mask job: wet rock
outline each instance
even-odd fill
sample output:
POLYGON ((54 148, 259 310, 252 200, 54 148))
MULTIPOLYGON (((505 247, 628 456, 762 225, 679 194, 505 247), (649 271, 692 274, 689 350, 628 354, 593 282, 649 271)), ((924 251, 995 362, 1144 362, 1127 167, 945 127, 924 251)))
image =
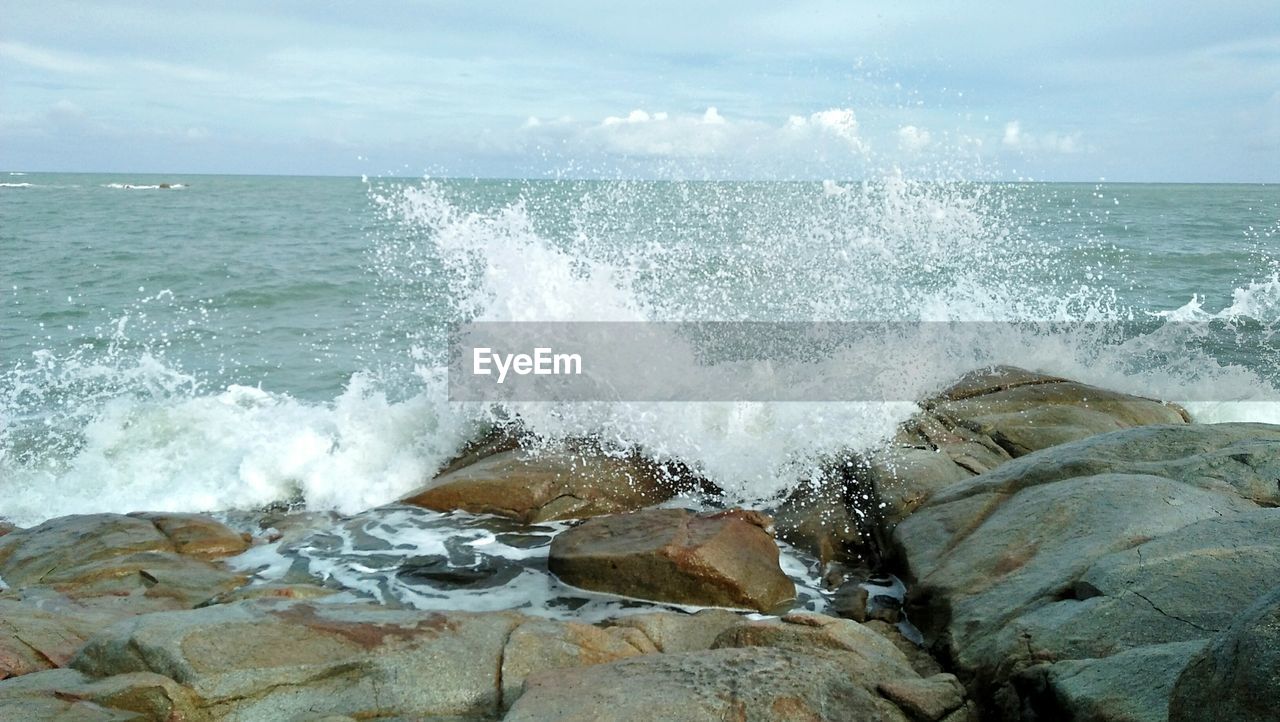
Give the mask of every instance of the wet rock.
POLYGON ((958 420, 964 426, 988 436, 1013 457, 1096 434, 1145 425, 1183 423, 1189 420, 1185 411, 1173 405, 1009 367, 998 367, 969 375, 926 405, 936 415, 958 420))
POLYGON ((536 453, 528 450, 516 449, 493 453, 475 462, 439 476, 423 489, 404 498, 402 502, 438 511, 462 510, 509 517, 529 524, 558 519, 582 518, 635 510, 669 499, 676 493, 676 486, 659 467, 636 456, 617 458, 601 454, 567 450, 536 453))
POLYGON ((206 559, 218 559, 238 554, 246 550, 251 542, 244 535, 211 518, 196 514, 141 512, 128 515, 150 521, 171 543, 174 551, 180 554, 206 559))
POLYGON ((944 671, 938 661, 933 657, 920 645, 904 636, 898 625, 878 620, 870 620, 863 623, 866 628, 871 630, 888 640, 903 653, 914 670, 922 677, 932 676, 944 671))
POLYGON ((991 471, 1019 456, 1110 431, 1156 424, 1183 424, 1189 419, 1185 411, 1176 406, 1008 366, 998 366, 969 373, 939 395, 922 403, 926 410, 907 422, 889 447, 868 457, 868 477, 875 488, 882 518, 891 526, 902 520, 937 492, 971 476, 991 471))
POLYGON ((1222 722, 1260 722, 1277 719, 1277 702, 1280 698, 1280 587, 1276 587, 1235 618, 1228 628, 1213 638, 1188 663, 1177 679, 1169 706, 1169 722, 1190 722, 1200 720, 1218 720, 1222 722))
POLYGON ((831 604, 833 612, 840 617, 859 622, 867 621, 868 599, 868 591, 857 582, 846 582, 834 593, 831 604))
POLYGON ((304 600, 316 599, 337 594, 338 590, 313 584, 281 583, 247 585, 229 592, 217 595, 199 604, 196 608, 242 601, 258 599, 281 599, 304 600))
POLYGON ((766 528, 769 520, 758 513, 733 510, 716 514, 697 515, 681 509, 655 509, 591 519, 558 535, 550 547, 549 569, 566 583, 586 589, 660 601, 769 611, 778 608, 795 597, 795 587, 779 567, 779 550, 766 528))
POLYGON ((788 496, 772 513, 778 538, 817 557, 824 566, 839 561, 853 561, 850 552, 865 547, 865 529, 856 514, 852 512, 848 480, 843 476, 832 475, 812 485, 802 485, 788 496))
POLYGON ((1263 475, 1280 452, 1280 428, 1226 424, 1222 427, 1156 426, 1123 431, 1038 452, 937 493, 894 531, 894 543, 914 580, 909 615, 995 718, 1018 719, 1033 711, 1042 718, 1162 719, 1164 706, 1150 701, 1166 694, 1183 658, 1222 628, 1280 576, 1280 509, 1258 506, 1262 489, 1249 474, 1263 475))
POLYGON ((200 702, 190 690, 165 677, 149 673, 123 674, 96 680, 73 670, 60 669, 42 672, 0 682, 0 720, 82 720, 86 722, 135 720, 201 720, 205 718, 199 710, 200 702))

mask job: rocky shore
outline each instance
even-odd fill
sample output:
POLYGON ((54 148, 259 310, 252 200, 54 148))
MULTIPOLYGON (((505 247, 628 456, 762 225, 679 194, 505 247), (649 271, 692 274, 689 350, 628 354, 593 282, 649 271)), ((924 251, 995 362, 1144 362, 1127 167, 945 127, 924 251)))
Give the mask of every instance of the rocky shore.
POLYGON ((540 573, 587 595, 614 595, 618 614, 596 619, 579 600, 435 609, 314 566, 264 561, 264 550, 293 549, 301 556, 352 537, 331 515, 297 512, 214 515, 147 513, 60 517, 28 529, 0 526, 0 719, 151 720, 878 720, 924 722, 975 720, 1277 720, 1280 695, 1280 427, 1257 424, 1197 425, 1178 407, 1009 367, 970 374, 932 400, 882 450, 828 459, 827 472, 763 511, 718 508, 716 489, 687 469, 599 448, 587 440, 546 453, 507 430, 480 439, 403 503, 440 512, 440 524, 497 518, 437 555, 404 557, 388 524, 370 544, 382 565, 424 585, 423 600, 461 589, 481 601, 502 583, 540 573), (455 547, 496 540, 508 545, 522 565, 454 564, 455 547), (786 568, 791 551, 806 559, 820 598, 808 600, 786 568))

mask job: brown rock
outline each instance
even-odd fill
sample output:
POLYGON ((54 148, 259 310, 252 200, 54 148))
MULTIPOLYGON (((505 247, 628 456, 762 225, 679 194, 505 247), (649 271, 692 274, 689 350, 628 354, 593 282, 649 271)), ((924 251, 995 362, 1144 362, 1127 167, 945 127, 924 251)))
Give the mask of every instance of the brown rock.
POLYGON ((928 678, 920 679, 903 678, 879 683, 876 688, 884 697, 892 701, 914 719, 923 722, 934 722, 962 706, 965 696, 964 688, 953 674, 941 673, 928 678))
POLYGON ((423 489, 404 498, 402 502, 439 511, 461 510, 499 515, 530 523, 559 519, 579 518, 630 511, 664 501, 674 495, 675 487, 657 466, 634 456, 621 458, 575 451, 547 451, 539 453, 518 449, 493 453, 475 462, 439 476, 423 489))
POLYGON ((211 518, 197 514, 161 513, 142 512, 129 515, 150 521, 163 534, 169 539, 175 552, 205 559, 217 559, 241 553, 249 547, 249 540, 242 534, 211 518))
POLYGON ((779 568, 779 550, 770 535, 760 527, 760 518, 744 520, 740 512, 698 516, 680 509, 655 509, 592 519, 557 536, 550 547, 549 568, 568 584, 596 591, 677 603, 755 609, 761 611, 774 610, 794 598, 794 585, 779 568))

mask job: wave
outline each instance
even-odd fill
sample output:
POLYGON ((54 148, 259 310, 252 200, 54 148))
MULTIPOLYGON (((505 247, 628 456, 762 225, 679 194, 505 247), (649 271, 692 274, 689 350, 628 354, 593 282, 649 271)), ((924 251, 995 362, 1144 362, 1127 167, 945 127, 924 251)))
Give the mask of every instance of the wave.
MULTIPOLYGON (((24 525, 67 512, 249 509, 284 501, 351 514, 395 500, 423 482, 488 424, 518 416, 528 429, 549 440, 592 435, 619 447, 637 446, 656 459, 681 459, 744 504, 772 498, 819 474, 822 460, 837 451, 870 449, 884 442, 919 407, 914 403, 688 403, 460 404, 447 402, 444 341, 450 324, 462 321, 892 320, 897 321, 1128 321, 1140 314, 1118 302, 1115 291, 1079 278, 1090 262, 1090 248, 1064 249, 1017 234, 1005 190, 984 184, 919 184, 892 174, 871 183, 765 188, 730 184, 694 184, 671 198, 653 184, 621 182, 581 186, 567 207, 552 209, 561 231, 551 232, 527 199, 482 212, 454 200, 446 183, 368 185, 372 207, 395 231, 374 236, 369 258, 381 290, 369 305, 392 304, 417 321, 400 351, 411 385, 386 370, 357 370, 340 395, 321 403, 247 385, 209 389, 147 340, 168 330, 117 325, 122 339, 104 351, 46 355, 9 373, 0 384, 0 476, 7 480, 0 514, 24 525), (781 203, 762 205, 751 193, 793 193, 781 203)), ((1280 395, 1259 369, 1220 358, 1187 321, 1252 319, 1269 329, 1280 306, 1280 279, 1274 276, 1236 288, 1231 305, 1210 313, 1200 300, 1163 314, 1155 329, 1125 338, 1067 336, 1007 323, 997 343, 957 344, 944 353, 921 355, 918 340, 906 335, 832 362, 813 381, 883 387, 887 398, 923 398, 965 372, 992 363, 1008 363, 1166 400, 1221 399, 1187 404, 1198 419, 1280 421, 1280 395)), ((690 353, 674 338, 656 353, 690 353)), ((727 371, 712 366, 706 380, 727 371)))
POLYGON ((25 182, 13 183, 4 182, 0 183, 0 187, 7 188, 21 188, 34 187, 34 184, 25 182))
POLYGON ((155 190, 184 189, 189 186, 179 183, 141 184, 109 183, 102 186, 103 188, 134 190, 155 190))

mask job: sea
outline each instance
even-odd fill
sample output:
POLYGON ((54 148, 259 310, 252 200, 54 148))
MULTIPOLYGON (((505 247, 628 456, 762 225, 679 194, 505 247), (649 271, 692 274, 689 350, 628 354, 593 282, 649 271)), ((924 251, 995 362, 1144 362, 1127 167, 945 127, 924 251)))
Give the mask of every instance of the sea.
MULTIPOLYGON (((397 506, 354 535, 341 532, 421 485, 487 427, 515 419, 545 440, 592 436, 612 446, 684 463, 725 491, 726 502, 765 507, 815 475, 832 453, 874 449, 929 395, 972 368, 1002 362, 1184 404, 1197 422, 1280 419, 1280 186, 1012 183, 914 180, 892 170, 867 179, 794 182, 555 180, 0 173, 0 518, 25 527, 64 514, 158 510, 242 514, 283 506, 325 515, 333 558, 352 554, 351 540, 411 528, 442 555, 497 544, 509 561, 537 556, 518 531, 468 517, 423 516, 397 506), (1008 328, 997 343, 924 348, 906 341, 876 349, 878 363, 827 364, 831 384, 896 385, 886 401, 465 403, 447 397, 448 329, 466 321, 835 321, 922 322, 1008 328), (1027 323, 1096 324, 1106 333, 1070 333, 1027 323)), ((405 598, 383 574, 369 593, 405 598)), ((284 574, 283 556, 255 567, 284 574)), ((353 573, 351 564, 330 563, 323 574, 353 573)))

